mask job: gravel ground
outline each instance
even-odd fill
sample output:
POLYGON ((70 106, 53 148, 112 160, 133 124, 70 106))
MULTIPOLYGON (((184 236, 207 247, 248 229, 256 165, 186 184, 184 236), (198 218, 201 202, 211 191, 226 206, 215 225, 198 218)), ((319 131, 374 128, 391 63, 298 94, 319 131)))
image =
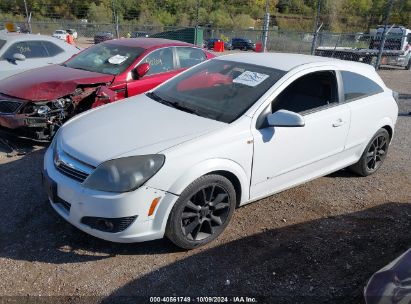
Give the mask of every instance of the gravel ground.
MULTIPOLYGON (((119 302, 142 303, 142 299, 132 297, 141 295, 156 296, 203 296, 208 295, 223 296, 271 296, 267 302, 302 303, 362 303, 362 289, 371 275, 411 246, 411 207, 411 136, 411 116, 400 114, 394 139, 385 163, 378 173, 363 179, 343 170, 238 209, 230 225, 220 238, 208 246, 190 251, 179 251, 167 239, 137 244, 115 244, 100 240, 83 233, 64 221, 51 209, 41 188, 39 172, 44 151, 43 146, 27 141, 17 141, 17 152, 8 149, 4 143, 6 136, 0 136, 0 176, 0 302, 9 301, 72 302, 119 302), (1 296, 41 296, 59 296, 61 297, 5 298, 1 296)), ((410 71, 385 70, 380 73, 389 86, 404 93, 411 92, 410 71)), ((401 113, 411 112, 411 98, 401 101, 401 113)))

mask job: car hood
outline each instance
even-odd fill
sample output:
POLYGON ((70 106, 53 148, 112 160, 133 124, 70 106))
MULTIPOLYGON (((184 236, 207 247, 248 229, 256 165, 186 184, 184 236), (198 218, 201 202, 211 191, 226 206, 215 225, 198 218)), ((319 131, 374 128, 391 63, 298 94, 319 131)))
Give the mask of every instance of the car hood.
POLYGON ((94 109, 77 116, 65 124, 59 132, 58 139, 59 146, 68 154, 75 158, 92 166, 96 166, 105 161, 124 156, 151 154, 157 153, 188 140, 192 139, 214 130, 224 128, 227 124, 184 112, 159 103, 142 94, 137 96, 94 109))
POLYGON ((110 75, 92 72, 70 68, 59 65, 52 65, 43 67, 26 71, 4 79, 0 83, 0 92, 4 94, 22 99, 33 101, 38 101, 51 100, 65 96, 71 93, 76 89, 78 85, 90 85, 104 83, 109 83, 113 81, 114 76, 110 75))

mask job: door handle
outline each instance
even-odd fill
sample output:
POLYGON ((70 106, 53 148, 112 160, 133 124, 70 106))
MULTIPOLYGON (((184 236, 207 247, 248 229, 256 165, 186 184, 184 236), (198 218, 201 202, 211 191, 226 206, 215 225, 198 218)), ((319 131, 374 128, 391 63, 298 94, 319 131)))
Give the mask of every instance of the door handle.
POLYGON ((338 127, 343 126, 346 122, 340 118, 341 119, 339 119, 331 125, 334 127, 338 127))

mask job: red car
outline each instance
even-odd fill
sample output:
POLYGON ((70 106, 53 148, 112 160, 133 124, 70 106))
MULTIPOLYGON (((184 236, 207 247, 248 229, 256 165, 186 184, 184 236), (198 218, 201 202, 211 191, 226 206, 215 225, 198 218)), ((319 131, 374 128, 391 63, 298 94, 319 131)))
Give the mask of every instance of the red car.
POLYGON ((69 118, 79 113, 94 107, 148 91, 182 71, 214 56, 210 53, 191 44, 172 40, 152 38, 134 38, 107 41, 84 50, 61 65, 53 65, 24 72, 5 79, 0 82, 0 126, 16 132, 21 135, 43 140, 47 140, 51 138, 61 124, 69 118))

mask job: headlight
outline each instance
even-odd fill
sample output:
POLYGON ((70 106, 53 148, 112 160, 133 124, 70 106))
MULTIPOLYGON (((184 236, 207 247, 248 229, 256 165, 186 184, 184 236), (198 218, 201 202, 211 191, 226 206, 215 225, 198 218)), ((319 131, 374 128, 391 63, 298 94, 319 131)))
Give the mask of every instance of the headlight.
POLYGON ((71 102, 71 99, 67 98, 61 98, 57 99, 53 101, 53 105, 55 108, 62 109, 66 108, 71 102))
POLYGON ((43 106, 40 106, 36 109, 38 114, 41 115, 45 115, 49 112, 50 112, 51 109, 46 105, 41 105, 43 106))
POLYGON ((145 155, 121 158, 107 161, 99 165, 93 173, 85 180, 84 185, 86 187, 92 189, 109 192, 127 192, 132 191, 138 188, 158 172, 163 165, 165 160, 165 155, 154 154, 152 155, 145 155))

